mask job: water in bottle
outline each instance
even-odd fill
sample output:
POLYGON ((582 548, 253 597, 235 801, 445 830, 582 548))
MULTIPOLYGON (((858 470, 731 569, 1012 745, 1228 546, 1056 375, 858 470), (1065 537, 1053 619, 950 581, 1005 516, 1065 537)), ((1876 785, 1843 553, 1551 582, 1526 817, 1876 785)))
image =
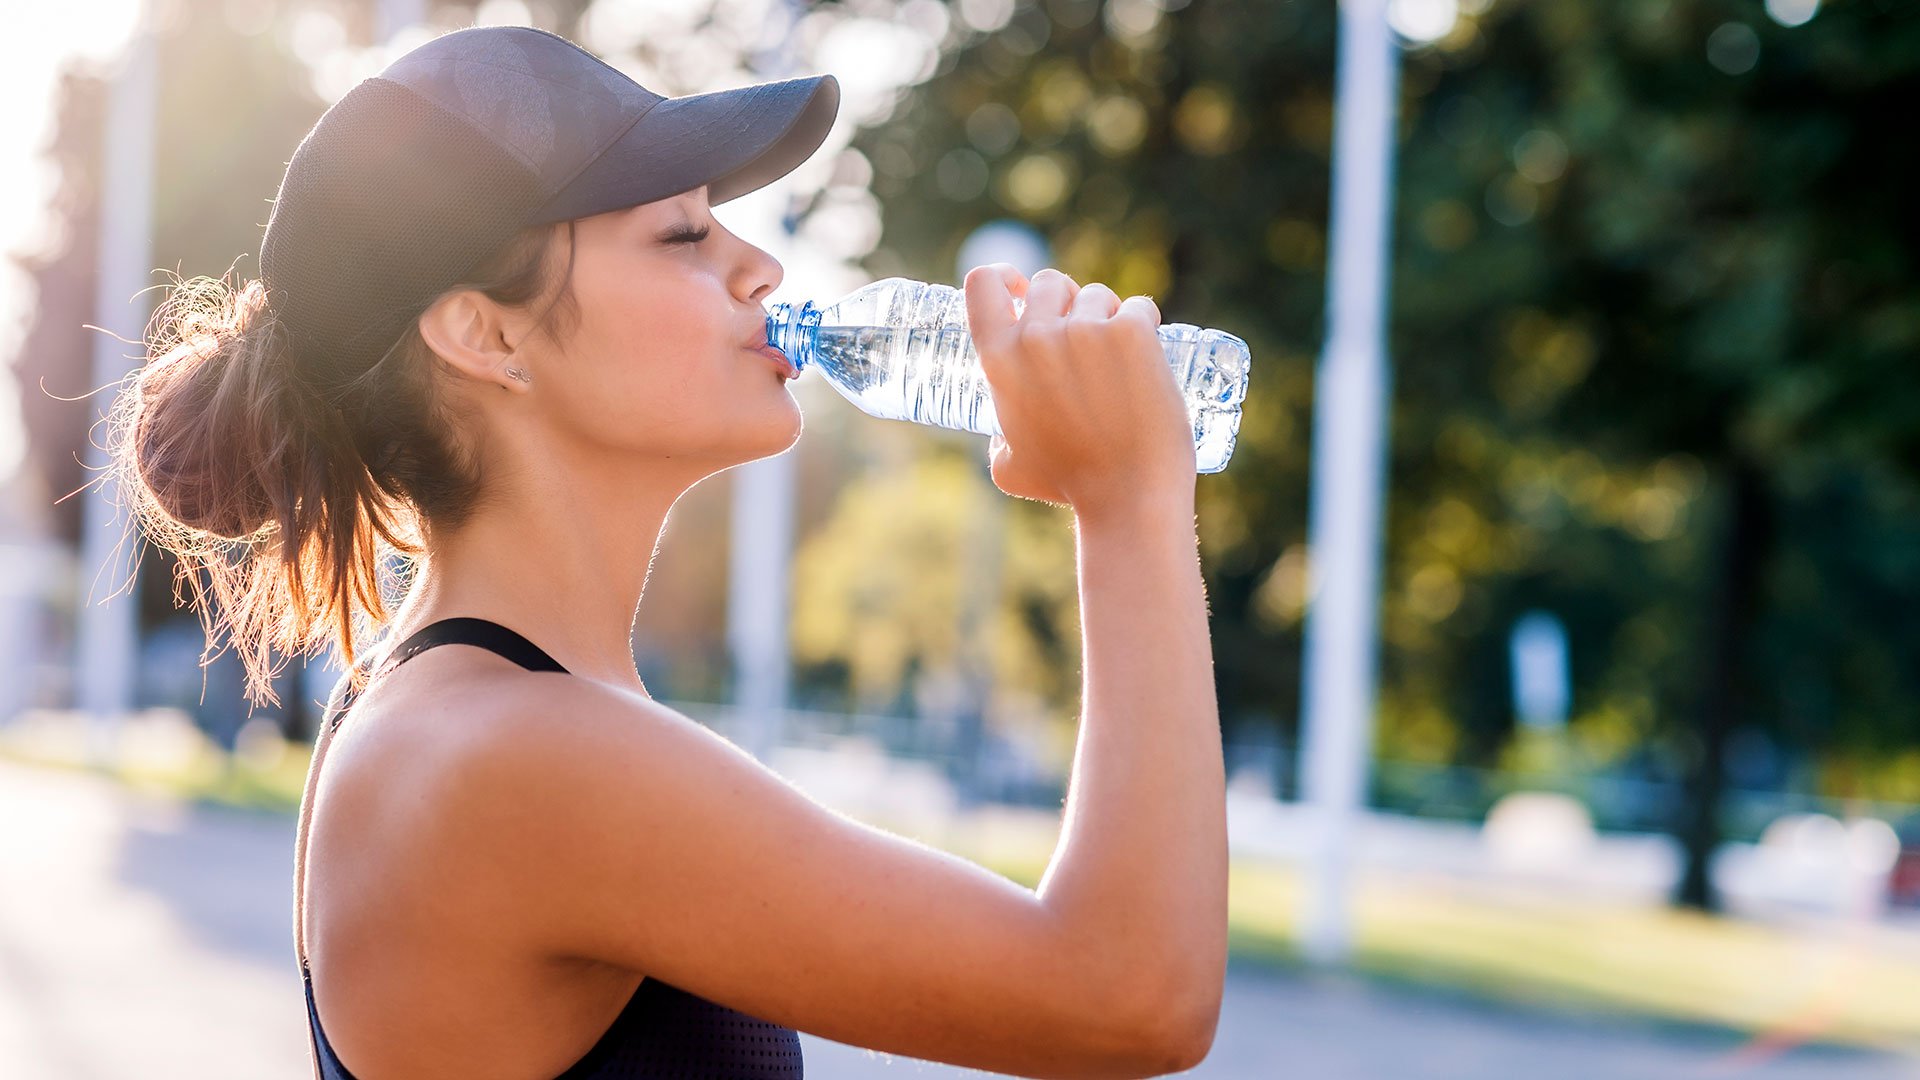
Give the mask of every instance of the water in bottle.
MULTIPOLYGON (((1001 433, 968 326, 965 296, 962 289, 895 277, 873 282, 829 306, 776 304, 768 308, 767 339, 801 371, 816 367, 834 388, 868 414, 990 435, 1001 433)), ((1156 332, 1187 402, 1200 474, 1224 469, 1235 445, 1250 367, 1250 353, 1244 340, 1225 332, 1178 323, 1162 323, 1156 332)), ((1016 298, 1016 312, 1025 306, 1016 298)))

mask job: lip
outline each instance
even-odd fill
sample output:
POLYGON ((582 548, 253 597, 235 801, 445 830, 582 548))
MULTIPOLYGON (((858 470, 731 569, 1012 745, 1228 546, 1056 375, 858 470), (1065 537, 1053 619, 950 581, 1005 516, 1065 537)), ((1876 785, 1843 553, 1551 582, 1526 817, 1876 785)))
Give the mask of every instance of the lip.
POLYGON ((799 373, 797 369, 786 355, 773 346, 764 343, 756 346, 752 345, 747 346, 747 351, 752 351, 772 361, 781 371, 785 378, 790 379, 797 378, 799 373))

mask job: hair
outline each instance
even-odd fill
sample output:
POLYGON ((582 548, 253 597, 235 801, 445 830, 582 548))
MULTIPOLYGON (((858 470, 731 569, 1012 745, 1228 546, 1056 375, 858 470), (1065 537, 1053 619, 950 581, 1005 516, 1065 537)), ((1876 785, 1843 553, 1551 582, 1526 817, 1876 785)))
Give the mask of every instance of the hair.
MULTIPOLYGON (((407 566, 426 552, 433 530, 458 527, 484 500, 477 441, 445 387, 445 364, 421 338, 416 317, 373 366, 356 372, 311 351, 296 357, 260 280, 235 287, 231 270, 225 278, 198 277, 176 282, 148 325, 146 363, 129 375, 110 418, 110 464, 133 520, 150 540, 175 554, 174 603, 185 603, 188 588, 207 635, 202 665, 215 656, 223 633, 244 662, 248 701, 274 703, 275 656, 310 655, 332 642, 344 659, 356 691, 364 688, 367 675, 357 662, 356 630, 370 634, 391 620, 380 584, 392 555, 407 566)), ((573 224, 565 221, 568 255, 561 273, 552 254, 560 224, 526 228, 447 291, 476 290, 499 304, 523 308, 552 292, 537 326, 557 342, 572 330, 579 312, 571 291, 573 224)))

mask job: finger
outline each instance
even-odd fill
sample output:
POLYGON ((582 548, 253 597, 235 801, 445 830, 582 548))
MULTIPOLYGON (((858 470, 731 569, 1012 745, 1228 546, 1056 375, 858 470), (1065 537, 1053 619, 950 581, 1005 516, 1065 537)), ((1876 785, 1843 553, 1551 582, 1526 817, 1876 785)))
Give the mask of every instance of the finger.
POLYGON ((1117 312, 1146 318, 1157 328, 1161 323, 1161 313, 1152 298, 1144 295, 1134 295, 1122 301, 1117 312))
POLYGON ((994 272, 1006 283, 1010 293, 1016 300, 1025 300, 1029 286, 1029 279, 1014 265, 1003 261, 989 264, 980 264, 970 269, 969 275, 975 270, 994 272))
POLYGON ((1095 282, 1082 287, 1074 299, 1072 310, 1073 316, 1089 316, 1105 319, 1114 315, 1120 306, 1120 299, 1107 285, 1095 282))
POLYGON ((1035 273, 1030 284, 1024 317, 1035 315, 1064 318, 1080 287, 1068 276, 1053 268, 1045 268, 1035 273))
POLYGON ((963 283, 967 310, 969 331, 977 342, 983 337, 996 339, 1010 331, 1015 321, 1014 294, 1027 292, 1027 280, 1011 264, 995 263, 975 267, 968 272, 963 283))

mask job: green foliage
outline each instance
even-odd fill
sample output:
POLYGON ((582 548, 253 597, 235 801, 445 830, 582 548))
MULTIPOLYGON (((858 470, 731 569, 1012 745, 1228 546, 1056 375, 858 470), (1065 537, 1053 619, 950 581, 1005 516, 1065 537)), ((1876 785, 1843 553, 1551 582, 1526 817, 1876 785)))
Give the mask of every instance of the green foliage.
POLYGON ((911 705, 914 678, 922 673, 951 674, 973 665, 989 675, 995 698, 1015 707, 1028 700, 1067 704, 1077 695, 1078 660, 1073 538, 1064 515, 1038 504, 1014 504, 992 486, 981 458, 939 451, 878 470, 842 488, 825 522, 808 536, 795 559, 791 642, 803 684, 844 679, 850 705, 871 710, 911 705))
MULTIPOLYGON (((1695 718, 1730 689, 1707 671, 1728 596, 1752 595, 1752 617, 1732 625, 1739 726, 1828 761, 1858 760, 1920 740, 1920 626, 1894 598, 1920 596, 1920 291, 1916 148, 1905 103, 1920 99, 1920 21, 1905 3, 1834 0, 1801 28, 1775 26, 1757 4, 1711 0, 1495 2, 1436 45, 1404 54, 1394 265, 1392 458, 1382 605, 1381 748, 1393 756, 1499 765, 1512 734, 1505 636, 1519 614, 1544 607, 1565 619, 1573 645, 1574 745, 1591 765, 1675 776, 1703 752, 1695 718), (1726 532, 1735 466, 1756 477, 1770 526, 1762 536, 1726 532), (1727 553, 1744 544, 1758 552, 1752 582, 1726 581, 1727 553)), ((1169 320, 1225 327, 1250 341, 1255 363, 1241 444, 1227 472, 1200 480, 1201 522, 1224 720, 1230 732, 1295 724, 1300 618, 1306 590, 1306 457, 1325 256, 1335 5, 1195 0, 1140 30, 1059 2, 1021 6, 1008 27, 972 38, 856 145, 873 161, 886 238, 870 269, 940 278, 967 233, 988 218, 1018 216, 1046 232, 1069 275, 1155 295, 1169 320)))

